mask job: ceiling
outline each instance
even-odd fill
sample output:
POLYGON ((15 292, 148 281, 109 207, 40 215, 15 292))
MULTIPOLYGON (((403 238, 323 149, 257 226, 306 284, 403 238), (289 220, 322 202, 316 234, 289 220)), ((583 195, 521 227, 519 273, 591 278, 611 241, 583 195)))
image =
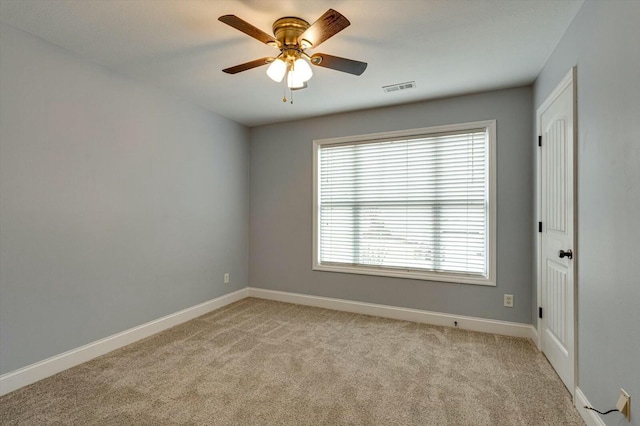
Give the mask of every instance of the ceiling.
POLYGON ((323 0, 308 1, 280 0, 164 0, 0 0, 0 21, 41 37, 82 57, 137 80, 153 84, 214 112, 248 126, 253 126, 352 110, 384 106, 529 84, 533 82, 583 2, 579 0, 323 0), (273 21, 283 16, 297 16, 312 23, 329 8, 336 9, 350 20, 350 26, 309 53, 319 52, 368 62, 368 69, 359 77, 316 66, 308 88, 294 93, 294 104, 282 102, 283 86, 270 80, 262 67, 234 75, 224 74, 221 69, 266 56, 272 56, 275 50, 218 21, 220 15, 234 14, 270 34, 273 21), (417 88, 384 94, 382 86, 415 80, 417 88))

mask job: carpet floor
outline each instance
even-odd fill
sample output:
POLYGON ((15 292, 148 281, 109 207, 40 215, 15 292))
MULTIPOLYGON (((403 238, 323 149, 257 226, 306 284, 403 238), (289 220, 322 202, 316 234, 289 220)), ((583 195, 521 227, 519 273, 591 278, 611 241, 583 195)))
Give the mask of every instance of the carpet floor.
POLYGON ((337 424, 370 425, 584 425, 568 392, 545 358, 529 340, 380 318, 284 303, 248 298, 8 394, 0 398, 0 425, 54 424, 59 425, 329 425, 337 424))

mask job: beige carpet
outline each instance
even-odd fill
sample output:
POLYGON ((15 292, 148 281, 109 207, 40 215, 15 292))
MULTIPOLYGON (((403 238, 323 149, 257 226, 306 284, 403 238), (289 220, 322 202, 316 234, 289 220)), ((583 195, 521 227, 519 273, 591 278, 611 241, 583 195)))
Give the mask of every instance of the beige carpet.
POLYGON ((0 424, 149 425, 179 424, 210 425, 287 425, 291 424, 430 425, 583 425, 582 420, 572 405, 570 396, 542 354, 527 340, 366 316, 249 298, 241 301, 4 396, 0 400, 0 424))

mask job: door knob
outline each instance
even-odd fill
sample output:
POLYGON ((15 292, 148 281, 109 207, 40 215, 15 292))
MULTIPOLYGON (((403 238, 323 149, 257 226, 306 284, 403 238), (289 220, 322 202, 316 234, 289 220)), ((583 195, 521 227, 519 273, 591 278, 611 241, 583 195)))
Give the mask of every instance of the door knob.
POLYGON ((559 257, 562 258, 567 257, 568 259, 572 259, 573 255, 572 250, 570 249, 566 251, 562 250, 559 251, 559 257))

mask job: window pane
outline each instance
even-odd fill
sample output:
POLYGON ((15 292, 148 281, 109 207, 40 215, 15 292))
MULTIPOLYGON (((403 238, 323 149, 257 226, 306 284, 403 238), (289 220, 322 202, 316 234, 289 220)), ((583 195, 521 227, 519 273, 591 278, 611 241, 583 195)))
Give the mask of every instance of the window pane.
POLYGON ((487 165, 488 138, 486 129, 475 129, 462 132, 394 140, 320 146, 318 159, 319 259, 320 264, 351 265, 460 273, 487 277, 488 199, 487 165))

